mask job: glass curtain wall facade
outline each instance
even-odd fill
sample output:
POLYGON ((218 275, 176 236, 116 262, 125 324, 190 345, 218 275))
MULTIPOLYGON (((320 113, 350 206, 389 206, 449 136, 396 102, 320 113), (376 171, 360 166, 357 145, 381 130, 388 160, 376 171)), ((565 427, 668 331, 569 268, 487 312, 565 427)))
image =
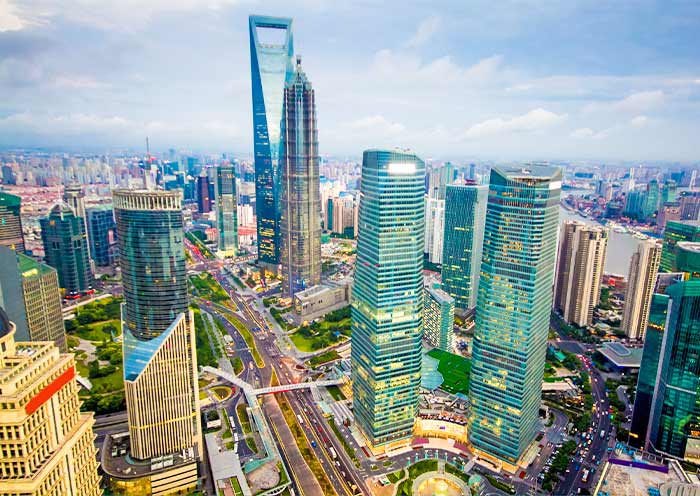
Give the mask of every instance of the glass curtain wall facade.
POLYGON ((667 221, 664 232, 663 245, 659 270, 661 272, 675 272, 677 268, 675 264, 676 260, 676 243, 685 241, 696 242, 700 241, 700 221, 674 221, 667 221))
POLYGON ((424 190, 425 164, 414 153, 368 149, 363 156, 356 271, 353 289, 352 316, 353 345, 351 351, 354 418, 372 449, 382 449, 410 438, 416 418, 420 383, 423 294, 424 190))
POLYGON ((21 197, 0 191, 0 245, 7 246, 11 249, 18 252, 24 253, 25 248, 21 220, 21 197))
POLYGON ((445 217, 442 262, 442 289, 455 299, 455 307, 463 313, 476 307, 482 252, 483 232, 485 220, 488 191, 488 186, 464 185, 447 185, 445 191, 445 217))
POLYGON ((281 153, 282 185, 281 202, 281 231, 282 237, 281 258, 284 293, 290 297, 297 293, 321 282, 321 250, 320 243, 321 233, 320 182, 315 97, 314 91, 298 61, 293 81, 285 87, 282 126, 281 153))
POLYGON ((263 264, 275 265, 279 264, 280 236, 279 224, 280 212, 280 183, 279 158, 280 136, 284 88, 293 78, 293 53, 292 19, 261 16, 249 16, 249 27, 251 65, 253 125, 255 170, 258 257, 263 264))
POLYGON ((237 199, 235 171, 233 166, 219 166, 216 170, 215 192, 216 202, 217 227, 219 232, 219 241, 218 246, 219 252, 226 256, 236 256, 238 248, 237 207, 237 199))
POLYGON ((124 312, 125 327, 138 339, 145 340, 155 338, 168 329, 179 314, 188 315, 188 298, 183 237, 183 221, 181 190, 160 191, 116 190, 113 194, 115 216, 117 228, 125 303, 124 312))
POLYGON ((430 287, 424 287, 424 310, 423 314, 424 328, 424 335, 428 343, 432 346, 447 352, 452 352, 454 319, 454 299, 448 294, 442 290, 430 287))
POLYGON ((469 418, 471 443, 479 450, 512 464, 518 460, 534 440, 539 428, 538 416, 551 308, 561 181, 561 169, 543 166, 495 167, 491 171, 476 320, 470 388, 471 413, 469 418))
POLYGON ((110 267, 114 262, 113 251, 111 250, 110 235, 114 236, 115 226, 114 215, 111 207, 96 207, 87 210, 87 218, 88 238, 91 250, 90 251, 93 260, 97 266, 104 267, 110 267))

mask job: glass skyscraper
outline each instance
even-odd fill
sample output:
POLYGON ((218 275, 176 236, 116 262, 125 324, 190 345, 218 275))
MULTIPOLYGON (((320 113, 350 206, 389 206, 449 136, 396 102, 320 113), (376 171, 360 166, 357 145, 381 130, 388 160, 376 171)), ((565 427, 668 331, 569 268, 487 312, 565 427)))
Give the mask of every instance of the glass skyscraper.
POLYGON ((479 450, 514 465, 534 440, 539 428, 538 415, 553 292, 552 288, 557 247, 556 242, 562 171, 552 167, 527 165, 522 167, 494 167, 491 171, 484 238, 470 385, 470 442, 479 450))
POLYGON ((382 450, 410 438, 416 418, 420 383, 423 294, 424 191, 425 164, 415 154, 398 151, 370 150, 363 154, 356 271, 353 289, 352 318, 353 345, 351 351, 354 419, 373 450, 382 450))
POLYGON ((103 206, 86 209, 87 219, 88 239, 90 247, 90 253, 96 266, 107 267, 113 264, 114 260, 110 237, 114 238, 115 228, 114 215, 111 207, 103 206))
POLYGON ((233 166, 218 166, 216 170, 215 191, 216 215, 219 238, 218 246, 219 252, 225 256, 236 256, 238 247, 237 208, 236 179, 233 166))
POLYGON ((40 219, 41 233, 45 254, 45 262, 57 270, 60 286, 70 293, 85 291, 92 288, 93 276, 90 264, 88 243, 84 219, 76 216, 73 210, 68 204, 62 202, 57 204, 52 208, 48 217, 40 219))
POLYGON ((280 135, 284 88, 293 79, 293 53, 292 19, 261 16, 249 16, 249 27, 251 62, 253 122, 255 169, 258 257, 261 263, 275 266, 279 263, 280 237, 279 223, 280 211, 280 184, 279 157, 280 135))
POLYGON ((476 307, 482 251, 483 233, 488 192, 487 186, 465 185, 447 185, 445 196, 445 216, 442 261, 442 289, 455 299, 455 307, 463 313, 476 307))
POLYGON ((125 325, 136 338, 143 340, 155 338, 169 328, 179 314, 188 312, 188 298, 183 237, 183 216, 181 208, 181 190, 161 191, 115 190, 113 194, 125 303, 124 314, 125 325))
POLYGON ((320 245, 321 231, 320 186, 318 144, 316 121, 315 95, 311 84, 302 70, 299 58, 293 80, 285 88, 283 109, 281 151, 282 186, 281 193, 281 259, 284 293, 290 297, 297 293, 320 283, 321 277, 321 249, 320 245))
POLYGON ((8 247, 18 252, 24 253, 25 249, 21 220, 21 197, 0 191, 0 245, 8 247))
POLYGON ((676 271, 676 243, 683 241, 687 241, 696 242, 700 241, 700 221, 696 220, 673 220, 667 222, 664 232, 663 245, 659 270, 661 272, 672 272, 676 271))
POLYGON ((454 319, 454 299, 444 291, 436 288, 428 287, 424 287, 424 310, 423 314, 424 328, 424 335, 428 343, 432 346, 448 352, 452 352, 454 319))

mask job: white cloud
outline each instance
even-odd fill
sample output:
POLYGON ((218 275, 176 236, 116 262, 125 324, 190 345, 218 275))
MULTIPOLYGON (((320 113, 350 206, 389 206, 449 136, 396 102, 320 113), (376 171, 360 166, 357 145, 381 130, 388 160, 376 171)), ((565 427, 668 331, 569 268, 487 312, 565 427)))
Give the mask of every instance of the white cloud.
POLYGON ((636 114, 654 109, 662 105, 666 99, 666 94, 661 90, 655 90, 653 91, 646 91, 634 93, 620 100, 607 103, 595 102, 584 107, 584 112, 590 113, 603 111, 608 112, 636 114))
POLYGON ((18 8, 9 1, 11 0, 0 0, 0 32, 9 31, 17 31, 22 29, 26 26, 26 22, 19 16, 18 8))
POLYGON ((569 135, 573 138, 581 139, 588 138, 589 138, 595 135, 595 132, 590 128, 579 128, 574 131, 569 135))
POLYGON ((630 121, 630 125, 634 127, 643 127, 649 124, 651 120, 649 117, 642 115, 634 117, 630 121))
POLYGON ((507 118, 495 118, 487 120, 471 126, 462 135, 462 139, 475 139, 495 135, 525 132, 532 132, 546 128, 557 124, 566 119, 566 115, 553 113, 542 108, 537 108, 523 115, 507 118))
POLYGON ((372 115, 374 116, 369 116, 353 121, 350 125, 351 128, 355 130, 378 132, 387 135, 394 135, 399 134, 405 131, 405 125, 395 122, 391 122, 382 115, 372 115))
POLYGON ((433 15, 420 22, 420 23, 416 31, 410 40, 409 39, 405 46, 414 48, 422 45, 429 41, 437 31, 440 25, 441 21, 438 16, 433 15))
POLYGON ((584 139, 601 140, 607 138, 611 134, 619 129, 621 127, 619 125, 615 125, 611 127, 604 129, 600 131, 594 131, 593 129, 586 127, 577 129, 570 134, 570 137, 577 139, 584 139))
POLYGON ((106 88, 111 85, 107 83, 98 81, 95 79, 88 76, 72 75, 74 76, 67 75, 65 76, 59 76, 53 81, 54 85, 60 88, 81 90, 92 89, 106 88))

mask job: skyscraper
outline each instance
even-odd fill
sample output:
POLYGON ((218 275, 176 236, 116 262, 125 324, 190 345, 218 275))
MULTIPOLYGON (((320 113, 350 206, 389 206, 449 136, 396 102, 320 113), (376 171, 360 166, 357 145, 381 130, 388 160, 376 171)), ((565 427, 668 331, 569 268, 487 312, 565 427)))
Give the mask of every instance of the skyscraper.
POLYGON ((537 423, 546 350, 556 253, 556 237, 561 181, 561 169, 543 166, 495 167, 491 169, 475 330, 470 386, 471 411, 469 419, 470 441, 478 451, 514 465, 534 440, 538 430, 537 423))
POLYGON ((251 62, 253 126, 255 166, 258 261, 271 268, 275 268, 279 262, 280 238, 279 228, 281 176, 279 168, 280 129, 283 103, 284 87, 292 80, 294 72, 292 59, 294 52, 291 19, 261 16, 249 16, 249 27, 251 62))
POLYGON ((424 309, 423 313, 424 329, 424 335, 430 345, 448 352, 452 352, 454 319, 454 298, 442 290, 430 287, 424 288, 424 309))
POLYGON ((96 266, 103 267, 110 267, 114 262, 114 258, 112 246, 116 227, 112 208, 108 206, 102 206, 86 209, 87 219, 88 239, 90 247, 90 253, 96 266))
POLYGON ((140 460, 163 456, 193 448, 201 455, 196 356, 195 349, 193 319, 189 311, 183 239, 182 197, 180 190, 156 191, 117 190, 112 193, 118 234, 124 294, 123 319, 123 348, 125 389, 132 456, 140 460))
POLYGON ((236 186, 236 178, 233 166, 218 166, 216 169, 215 196, 217 227, 219 232, 218 250, 220 254, 227 257, 231 257, 236 256, 238 249, 237 197, 236 186))
POLYGON ((424 162, 413 153, 399 151, 367 150, 363 156, 356 271, 353 289, 352 318, 353 345, 351 351, 354 420, 366 438, 371 449, 381 451, 410 438, 416 415, 420 382, 423 293, 422 269, 424 234, 424 162))
POLYGON ((25 249, 21 218, 21 197, 0 191, 0 246, 7 246, 16 251, 24 253, 25 249))
POLYGON ((42 241, 44 246, 46 263, 57 269, 60 286, 70 293, 86 291, 92 287, 93 277, 89 257, 88 242, 83 219, 76 216, 72 208, 67 203, 58 203, 52 208, 48 217, 40 219, 42 241))
POLYGON ((476 307, 482 254, 482 248, 488 190, 488 186, 462 185, 448 185, 446 189, 445 212, 442 264, 442 288, 455 299, 455 305, 458 312, 463 313, 476 307))
POLYGON ((286 85, 284 92, 282 127, 281 152, 282 187, 281 194, 281 258, 284 293, 290 297, 298 292, 321 283, 321 255, 320 240, 321 236, 319 163, 316 118, 315 95, 311 84, 302 70, 299 57, 293 80, 286 85))
POLYGON ((608 234, 607 229, 597 226, 587 225, 578 221, 565 221, 561 226, 560 245, 555 283, 554 305, 568 323, 574 323, 580 326, 592 325, 593 311, 600 299, 600 285, 605 263, 608 234))
POLYGON ((89 233, 87 225, 87 218, 85 204, 85 195, 83 187, 79 182, 72 182, 64 186, 63 201, 69 205, 73 211, 75 215, 81 219, 84 225, 85 232, 88 237, 88 243, 87 247, 88 251, 88 257, 92 256, 90 243, 89 240, 89 233))
POLYGON ((700 221, 694 220, 675 220, 667 222, 664 232, 663 243, 659 268, 659 272, 676 272, 675 264, 676 258, 676 244, 681 241, 685 241, 696 242, 700 241, 700 221))
POLYGON ((102 494, 92 427, 94 422, 92 413, 81 413, 73 354, 61 354, 54 344, 47 342, 15 342, 15 325, 10 322, 6 313, 0 307, 0 404, 2 408, 0 430, 0 494, 7 495, 66 496, 97 496, 102 494))
POLYGON ((56 270, 49 266, 38 262, 22 253, 17 253, 6 247, 0 245, 0 307, 4 308, 15 325, 18 339, 22 341, 53 341, 62 353, 68 351, 62 313, 60 292, 56 270))
POLYGON ((661 245, 654 240, 643 240, 638 246, 637 250, 631 257, 628 282, 625 298, 621 328, 629 338, 643 340, 646 328, 650 305, 660 261, 661 253, 661 245))
POLYGON ((211 212, 210 182, 208 177, 204 171, 196 178, 196 188, 198 212, 201 214, 211 212))
POLYGON ((425 236, 424 253, 430 263, 441 264, 442 262, 444 228, 445 222, 445 200, 441 199, 426 197, 425 216, 425 236))

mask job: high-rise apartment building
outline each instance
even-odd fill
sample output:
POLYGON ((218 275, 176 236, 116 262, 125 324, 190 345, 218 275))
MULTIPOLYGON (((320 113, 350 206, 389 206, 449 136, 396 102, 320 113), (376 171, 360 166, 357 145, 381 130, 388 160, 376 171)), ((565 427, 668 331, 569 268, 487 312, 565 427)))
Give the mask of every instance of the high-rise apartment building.
POLYGON ((696 220, 676 220, 672 221, 668 221, 665 228, 659 270, 661 272, 676 272, 675 264, 676 258, 676 246, 678 242, 686 241, 691 242, 696 242, 700 241, 700 221, 696 220))
POLYGON ((423 297, 424 191, 425 165, 415 154, 399 151, 367 150, 363 156, 359 221, 360 225, 357 247, 357 260, 353 290, 352 313, 353 345, 351 351, 354 420, 373 451, 381 451, 407 441, 411 436, 417 411, 420 382, 423 297))
POLYGON ((60 292, 56 270, 49 266, 38 262, 22 253, 17 253, 7 247, 0 246, 0 307, 3 307, 16 327, 16 337, 21 341, 53 341, 62 353, 68 351, 62 313, 60 292))
POLYGON ((424 288, 424 309, 423 313, 424 331, 424 336, 429 344, 434 347, 452 353, 454 319, 455 301, 450 295, 440 289, 429 287, 424 288))
POLYGON ((15 342, 15 326, 0 307, 0 429, 0 494, 30 496, 97 496, 102 494, 92 427, 94 423, 92 413, 80 413, 79 387, 76 381, 76 369, 73 354, 60 354, 57 347, 48 342, 15 342))
POLYGON ((84 219, 76 216, 72 208, 67 204, 62 202, 57 204, 52 208, 48 217, 40 219, 41 233, 45 254, 45 262, 57 270, 60 286, 70 293, 82 292, 92 288, 93 278, 89 255, 88 243, 84 219))
POLYGON ((21 197, 0 191, 0 246, 7 246, 16 251, 21 252, 25 251, 24 239, 23 235, 21 219, 21 197))
POLYGON ((447 185, 446 190, 442 264, 442 289, 454 298, 457 311, 462 314, 476 307, 482 254, 482 248, 488 190, 488 186, 464 185, 447 185))
POLYGON ((108 267, 114 264, 114 250, 113 243, 116 237, 115 235, 116 225, 114 219, 113 211, 111 206, 101 206, 87 209, 86 213, 87 218, 88 239, 90 247, 90 254, 96 266, 103 267, 108 267))
POLYGON ((425 214, 425 234, 424 253, 430 263, 441 264, 443 251, 445 218, 445 200, 441 199, 426 197, 425 214))
POLYGON ((608 232, 604 227, 588 225, 578 221, 565 221, 561 227, 560 244, 555 282, 555 289, 554 306, 562 315, 565 321, 580 326, 587 326, 592 324, 593 311, 600 301, 600 286, 604 268, 607 248, 608 232))
POLYGON ((72 182, 64 186, 63 201, 69 205, 77 217, 84 219, 86 218, 85 195, 82 184, 76 182, 72 182))
POLYGON ((643 240, 639 245, 631 259, 621 327, 629 338, 643 340, 649 314, 649 309, 660 262, 662 247, 656 240, 643 240))
POLYGON ((529 165, 521 167, 495 167, 491 169, 474 340, 470 387, 471 410, 469 420, 470 442, 480 452, 514 466, 533 441, 538 431, 538 415, 541 398, 541 386, 545 361, 556 254, 556 240, 562 171, 553 167, 529 165))
MULTIPOLYGON (((131 457, 142 460, 188 452, 195 457, 201 454, 196 355, 195 350, 193 319, 189 310, 183 239, 182 197, 180 190, 158 191, 115 190, 113 196, 115 217, 117 226, 124 293, 123 320, 123 345, 125 389, 129 426, 131 457)), ((188 468, 191 464, 191 456, 182 461, 188 468)))
POLYGON ((315 96, 312 86, 301 67, 301 61, 298 57, 293 80, 286 85, 284 92, 280 165, 282 176, 281 201, 281 235, 282 243, 280 249, 284 294, 293 297, 296 293, 321 283, 321 252, 320 181, 315 96))
POLYGON ((676 282, 665 287, 653 295, 637 388, 630 434, 630 444, 680 459, 697 459, 700 439, 700 361, 696 357, 700 356, 700 320, 697 315, 700 304, 700 242, 678 242, 677 247, 677 269, 676 282))
POLYGON ((215 193, 216 215, 218 232, 219 236, 218 247, 219 254, 228 257, 232 257, 236 256, 238 249, 238 228, 236 178, 233 166, 228 165, 216 167, 215 193))
POLYGON ((284 88, 294 77, 293 59, 294 52, 292 30, 292 19, 261 16, 249 16, 249 24, 252 88, 253 129, 254 141, 258 261, 273 268, 279 263, 280 237, 279 221, 280 213, 281 174, 279 165, 280 129, 282 114, 284 88))

